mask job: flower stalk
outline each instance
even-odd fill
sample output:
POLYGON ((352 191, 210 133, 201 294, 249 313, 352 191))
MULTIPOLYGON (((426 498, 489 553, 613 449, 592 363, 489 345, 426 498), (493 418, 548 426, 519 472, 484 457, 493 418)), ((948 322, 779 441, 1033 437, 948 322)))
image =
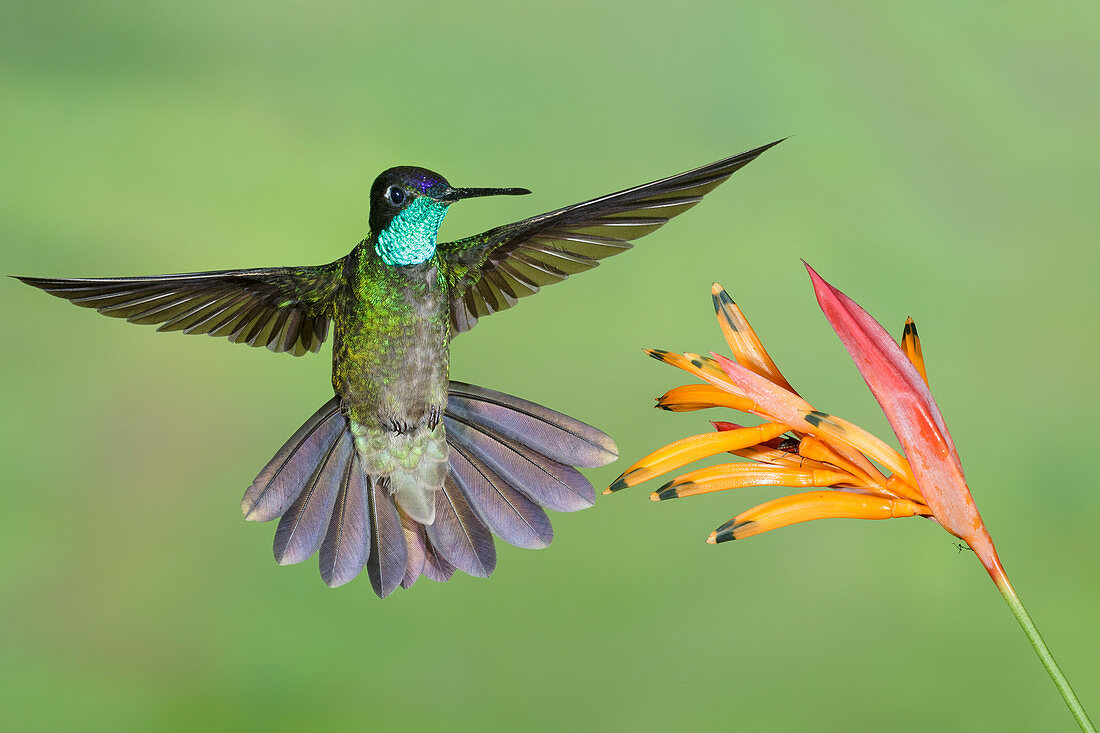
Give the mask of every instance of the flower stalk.
POLYGON ((1096 729, 1067 678, 1055 659, 1033 620, 998 563, 997 567, 990 574, 993 580, 1028 639, 1080 728, 1087 733, 1096 733, 1096 729))

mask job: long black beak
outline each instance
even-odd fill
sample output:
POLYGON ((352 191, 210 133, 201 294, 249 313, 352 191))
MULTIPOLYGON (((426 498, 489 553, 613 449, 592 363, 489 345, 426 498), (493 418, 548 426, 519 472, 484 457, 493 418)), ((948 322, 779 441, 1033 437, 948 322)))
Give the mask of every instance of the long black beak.
POLYGON ((439 200, 446 203, 452 203, 459 200, 480 197, 502 195, 522 195, 531 194, 530 190, 523 188, 450 188, 439 200))

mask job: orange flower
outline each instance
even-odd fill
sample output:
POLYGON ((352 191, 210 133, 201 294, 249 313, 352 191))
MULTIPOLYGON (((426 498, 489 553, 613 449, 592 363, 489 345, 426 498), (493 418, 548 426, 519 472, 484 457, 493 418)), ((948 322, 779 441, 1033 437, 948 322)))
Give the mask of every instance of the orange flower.
POLYGON ((932 515, 905 458, 882 441, 842 419, 817 411, 799 396, 779 371, 739 308, 717 283, 711 291, 718 319, 736 362, 716 354, 712 357, 647 350, 650 356, 688 371, 708 382, 675 388, 657 399, 657 407, 674 412, 725 407, 756 415, 771 422, 750 428, 727 422, 714 422, 717 432, 690 437, 655 451, 626 470, 604 493, 610 493, 676 470, 696 460, 726 452, 753 461, 716 465, 677 477, 650 495, 658 501, 748 486, 770 485, 797 488, 829 488, 784 497, 743 512, 713 531, 707 541, 713 543, 746 538, 766 531, 813 519, 836 517, 874 519, 932 515), (886 467, 890 473, 884 476, 871 459, 886 467))
POLYGON ((735 359, 647 349, 651 357, 685 370, 705 383, 678 386, 657 399, 657 407, 673 412, 722 407, 754 415, 768 422, 748 428, 731 422, 714 422, 717 431, 683 439, 653 452, 627 469, 604 493, 611 493, 682 468, 693 461, 729 452, 750 462, 732 462, 691 471, 668 482, 650 495, 657 502, 747 486, 780 486, 815 490, 784 496, 736 515, 709 535, 710 544, 740 539, 805 521, 827 518, 885 519, 918 516, 930 518, 967 543, 975 552, 1013 612, 1083 731, 1096 731, 1009 582, 966 483, 956 448, 930 391, 918 334, 911 318, 905 324, 901 346, 859 305, 824 281, 807 265, 818 302, 881 406, 905 454, 845 419, 815 409, 795 391, 774 363, 737 305, 717 283, 711 290, 719 324, 735 359))

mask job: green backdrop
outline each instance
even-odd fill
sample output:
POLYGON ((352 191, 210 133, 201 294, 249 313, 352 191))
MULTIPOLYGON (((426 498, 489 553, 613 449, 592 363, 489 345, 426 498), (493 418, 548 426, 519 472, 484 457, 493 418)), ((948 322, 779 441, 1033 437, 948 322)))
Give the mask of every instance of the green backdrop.
MULTIPOLYGON (((603 427, 616 437, 624 460, 588 474, 600 488, 653 447, 707 428, 706 415, 655 412, 651 398, 686 380, 640 354, 643 346, 702 351, 723 348, 710 306, 710 282, 721 281, 745 310, 791 381, 815 404, 888 436, 883 417, 815 304, 800 256, 898 334, 907 314, 918 319, 932 384, 1006 568, 1092 715, 1100 714, 1096 441, 1099 179, 1095 3, 796 3, 466 4, 262 2, 5 3, 0 13, 0 236, 3 273, 100 277, 330 261, 366 234, 368 185, 392 164, 428 165, 459 185, 528 186, 535 195, 456 206, 442 233, 453 237, 676 172, 791 134, 691 211, 619 258, 485 321, 455 342, 452 376, 537 400, 603 427)), ((237 504, 245 486, 287 436, 329 395, 329 351, 303 359, 120 324, 5 280, 0 343, 3 530, 0 534, 0 698, 12 729, 221 730, 790 730, 1072 729, 1072 720, 981 566, 929 521, 816 522, 716 548, 702 542, 712 528, 778 492, 754 488, 659 505, 648 501, 649 485, 600 499, 591 511, 555 517, 555 545, 539 553, 502 546, 494 578, 419 583, 381 603, 364 580, 329 591, 312 563, 283 568, 271 561, 271 527, 243 523, 237 504)))

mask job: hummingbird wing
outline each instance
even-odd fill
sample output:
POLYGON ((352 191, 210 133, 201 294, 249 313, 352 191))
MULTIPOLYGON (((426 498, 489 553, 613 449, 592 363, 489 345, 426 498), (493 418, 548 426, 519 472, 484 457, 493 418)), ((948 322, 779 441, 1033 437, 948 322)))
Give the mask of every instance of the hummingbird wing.
POLYGON ((266 347, 275 352, 288 352, 296 356, 318 350, 326 337, 334 299, 343 278, 343 259, 323 266, 233 270, 144 277, 88 279, 61 279, 18 277, 21 281, 81 306, 95 309, 102 314, 140 324, 161 324, 157 331, 181 331, 229 338, 231 342, 266 347))
POLYGON ((601 259, 629 249, 630 241, 654 231, 673 217, 689 209, 732 174, 780 141, 680 174, 499 227, 474 236, 438 245, 451 279, 451 320, 456 332, 468 331, 480 317, 511 307, 520 298, 536 293, 542 286, 565 280, 568 276, 595 267, 601 259))

